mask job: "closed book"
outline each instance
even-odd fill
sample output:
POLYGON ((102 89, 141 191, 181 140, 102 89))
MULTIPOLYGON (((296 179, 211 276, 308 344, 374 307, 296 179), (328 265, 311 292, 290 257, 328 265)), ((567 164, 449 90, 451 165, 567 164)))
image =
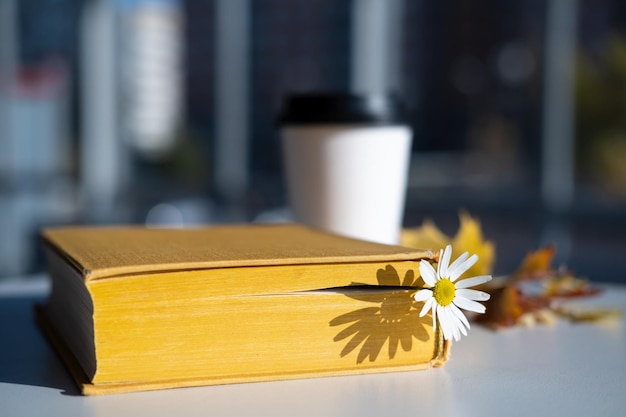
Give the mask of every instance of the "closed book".
POLYGON ((450 348, 438 329, 432 329, 432 316, 418 317, 422 304, 414 302, 413 293, 424 283, 419 276, 419 261, 433 261, 431 252, 350 239, 295 224, 279 225, 227 225, 189 229, 165 229, 134 227, 74 227, 45 229, 42 234, 52 283, 50 298, 37 309, 38 322, 71 371, 83 393, 89 395, 179 387, 419 369, 444 364, 450 348))

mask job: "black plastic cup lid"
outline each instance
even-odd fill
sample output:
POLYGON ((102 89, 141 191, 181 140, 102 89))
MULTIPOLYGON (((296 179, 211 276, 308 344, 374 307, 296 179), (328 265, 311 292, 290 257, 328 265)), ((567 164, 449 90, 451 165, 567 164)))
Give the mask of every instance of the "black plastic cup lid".
POLYGON ((328 124, 349 124, 353 123, 364 124, 406 124, 406 110, 402 103, 396 96, 384 94, 376 95, 361 95, 345 93, 307 93, 305 94, 293 94, 286 97, 283 103, 283 107, 278 120, 281 125, 328 124))

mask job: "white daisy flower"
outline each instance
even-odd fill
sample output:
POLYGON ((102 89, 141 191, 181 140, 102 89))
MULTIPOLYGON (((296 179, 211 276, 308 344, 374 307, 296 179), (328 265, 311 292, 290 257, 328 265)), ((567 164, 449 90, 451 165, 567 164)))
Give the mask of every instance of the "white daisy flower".
POLYGON ((432 309, 433 325, 434 330, 438 319, 445 339, 450 341, 453 337, 457 342, 462 334, 466 335, 470 327, 469 322, 460 308, 478 313, 485 313, 485 307, 476 301, 487 301, 490 297, 488 293, 467 288, 482 284, 491 280, 491 275, 486 275, 463 279, 455 283, 459 277, 469 269, 478 259, 477 255, 470 256, 466 251, 450 265, 450 260, 452 249, 450 244, 444 250, 440 250, 439 262, 436 270, 425 260, 421 260, 419 269, 427 288, 419 290, 413 297, 417 302, 425 302, 420 314, 421 318, 432 309))

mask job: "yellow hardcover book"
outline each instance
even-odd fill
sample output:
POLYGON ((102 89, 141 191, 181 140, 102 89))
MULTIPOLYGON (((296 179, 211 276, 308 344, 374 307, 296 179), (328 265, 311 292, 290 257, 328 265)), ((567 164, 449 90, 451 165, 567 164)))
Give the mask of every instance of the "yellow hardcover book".
POLYGON ((153 229, 137 227, 78 227, 46 229, 43 234, 53 286, 48 303, 37 308, 38 321, 86 395, 191 386, 418 369, 444 364, 449 348, 438 329, 433 331, 431 316, 419 317, 421 306, 412 299, 416 288, 424 285, 418 273, 421 259, 433 260, 430 252, 351 239, 293 224, 283 225, 235 225, 188 229, 153 229))

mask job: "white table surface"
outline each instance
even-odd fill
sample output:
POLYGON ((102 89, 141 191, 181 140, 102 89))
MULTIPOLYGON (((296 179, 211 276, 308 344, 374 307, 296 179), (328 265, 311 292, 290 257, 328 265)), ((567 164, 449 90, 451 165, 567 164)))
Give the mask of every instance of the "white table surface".
MULTIPOLYGON (((474 326, 468 337, 453 345, 451 358, 444 368, 410 372, 192 388, 92 397, 80 396, 68 373, 33 323, 32 307, 35 301, 44 299, 49 287, 42 278, 21 282, 0 284, 0 416, 185 416, 360 416, 548 416, 626 416, 626 332, 623 318, 608 324, 573 324, 562 321, 553 327, 518 328, 495 332, 474 326)), ((601 296, 593 299, 593 304, 626 310, 626 287, 612 286, 601 296)))

